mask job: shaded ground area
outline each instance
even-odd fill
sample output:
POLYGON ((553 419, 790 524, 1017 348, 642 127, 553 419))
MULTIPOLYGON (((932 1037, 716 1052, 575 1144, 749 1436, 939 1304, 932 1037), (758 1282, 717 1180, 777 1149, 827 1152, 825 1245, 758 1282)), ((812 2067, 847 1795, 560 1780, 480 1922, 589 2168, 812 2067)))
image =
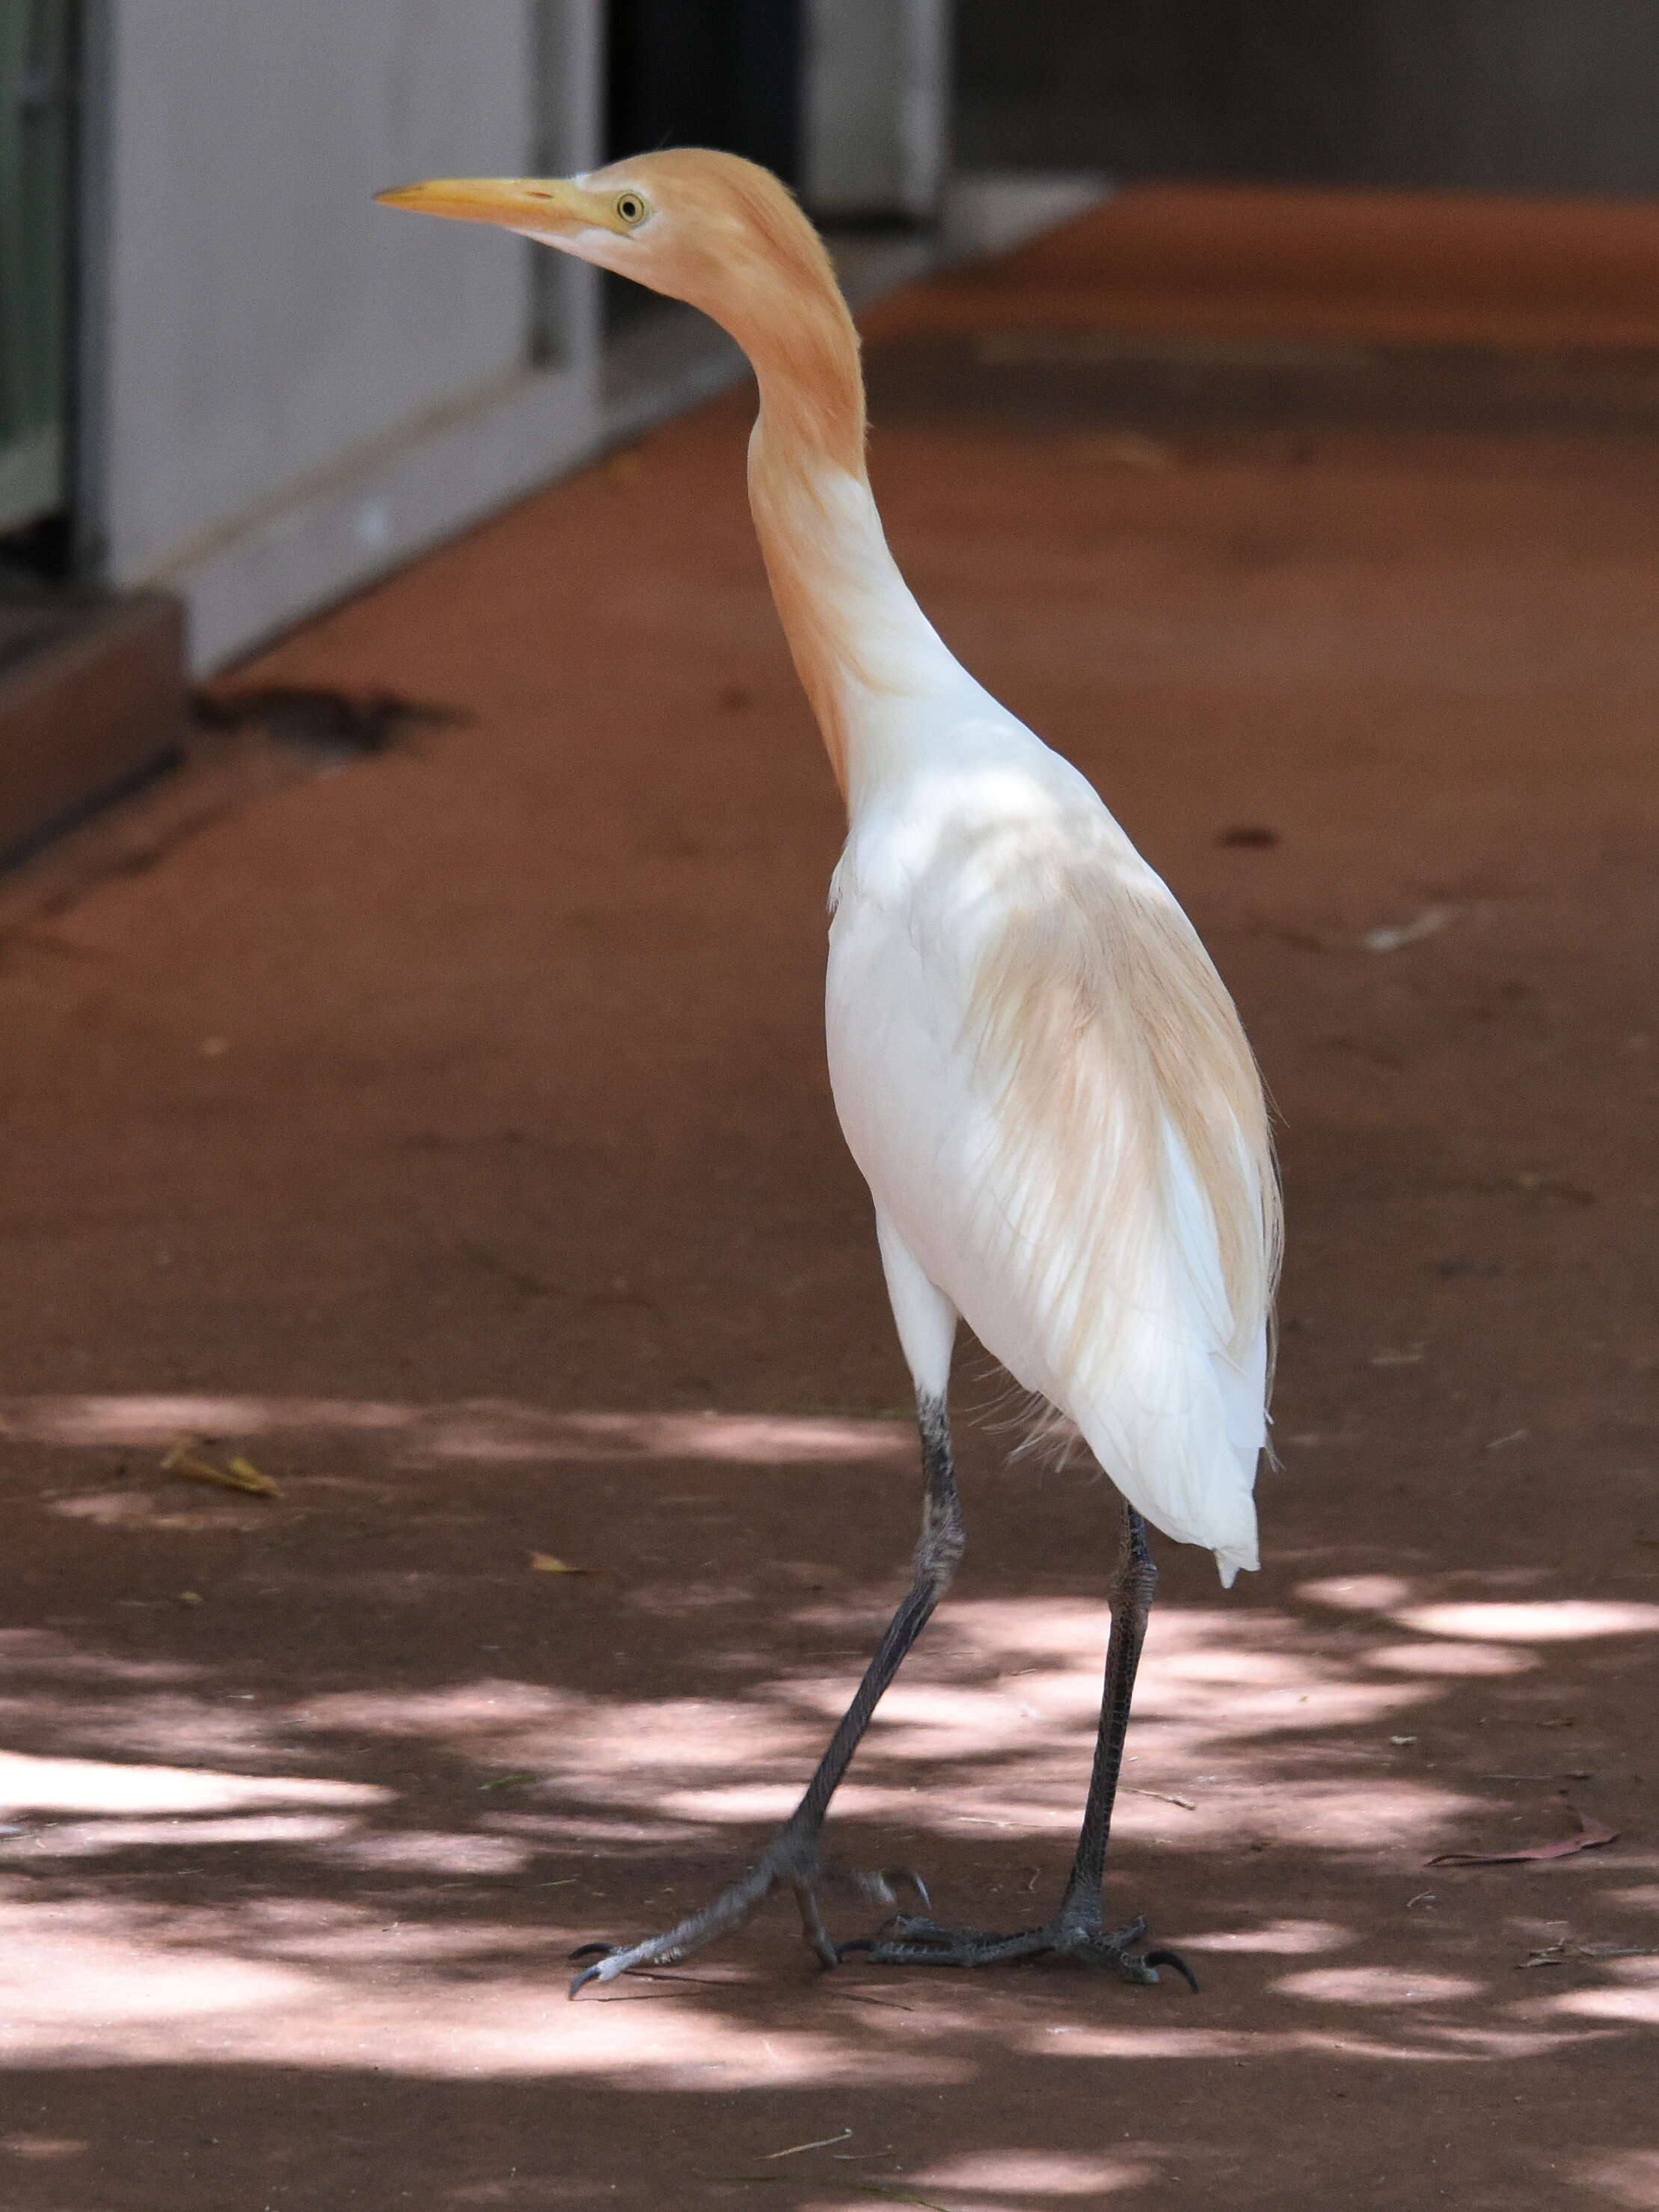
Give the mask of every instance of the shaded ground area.
MULTIPOLYGON (((1291 1232, 1274 1474, 1263 1478, 1265 1571, 1224 1596, 1206 1559, 1167 1548, 1111 1879, 1201 1969, 1201 1996, 1037 1968, 970 1978, 813 1968, 782 1909, 683 1972, 564 2002, 566 1948, 659 1925, 739 1863, 790 1800, 900 1583, 916 1516, 911 1443, 863 1193, 835 1133, 819 1042, 823 888, 838 843, 836 798, 775 633, 743 506, 738 396, 539 499, 281 646, 249 680, 393 690, 469 712, 382 757, 287 787, 6 938, 4 1564, 0 2201, 20 2212, 703 2204, 1053 2212, 1073 2206, 1656 2207, 1652 2086, 1659 1979, 1652 1641, 1659 1623, 1655 1316, 1659 449, 1634 438, 1239 409, 1222 383, 1148 428, 1121 384, 1087 388, 1041 343, 1040 294, 1090 224, 996 279, 995 344, 975 334, 971 277, 884 312, 874 364, 878 479, 898 550, 948 639, 1091 776, 1193 911, 1240 999, 1282 1113, 1291 1232), (280 1498, 225 1493, 162 1471, 179 1439, 269 1472, 280 1498), (1583 1817, 1620 1840, 1553 1862, 1429 1869, 1434 1854, 1565 1840, 1583 1817), (1007 343, 1021 267, 1033 270, 1027 351, 1007 343)), ((1008 1460, 996 1378, 963 1357, 970 1550, 957 1595, 915 1659, 839 1802, 848 1860, 923 1865, 946 1914, 1018 1925, 1060 1879, 1088 1765, 1113 1516, 1086 1472, 1008 1460)))

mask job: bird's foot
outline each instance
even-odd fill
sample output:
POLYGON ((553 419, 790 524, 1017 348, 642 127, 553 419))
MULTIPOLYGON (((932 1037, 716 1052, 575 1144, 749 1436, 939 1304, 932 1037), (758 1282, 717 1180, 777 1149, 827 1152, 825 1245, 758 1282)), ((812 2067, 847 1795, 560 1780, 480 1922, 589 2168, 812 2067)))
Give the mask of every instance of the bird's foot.
POLYGON ((877 1936, 842 1945, 840 1957, 861 1954, 878 1965, 923 1965, 969 1967, 1019 1961, 1051 1955, 1108 1969, 1127 1982, 1158 1984, 1160 1966, 1177 1972, 1195 1993, 1200 1984, 1181 1955, 1166 1948, 1137 1949, 1148 1925, 1143 1917, 1116 1932, 1063 1917, 1038 1927, 1005 1935, 944 1926, 928 1918, 896 1915, 877 1936))
POLYGON ((757 1864, 702 1908, 664 1932, 627 1946, 586 1944, 570 1954, 573 1960, 592 1960, 573 1980, 568 1994, 574 1998, 588 1983, 611 1981, 632 1969, 680 1961, 720 1934, 744 1923, 773 1890, 787 1887, 793 1894, 800 1914, 804 1937, 826 1966, 837 1966, 842 1952, 826 1932, 818 1893, 826 1883, 850 1887, 865 1898, 890 1910, 896 1905, 900 1888, 909 1887, 925 1908, 931 1901, 922 1878, 907 1868, 870 1873, 825 1864, 821 1858, 817 1834, 793 1834, 787 1827, 776 1837, 757 1864))

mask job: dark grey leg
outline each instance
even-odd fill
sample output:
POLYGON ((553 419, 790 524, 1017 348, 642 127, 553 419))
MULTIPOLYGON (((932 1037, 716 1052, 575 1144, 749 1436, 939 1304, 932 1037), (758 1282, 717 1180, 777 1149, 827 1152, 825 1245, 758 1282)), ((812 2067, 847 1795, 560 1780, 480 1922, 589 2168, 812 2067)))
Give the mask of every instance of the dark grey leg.
POLYGON ((928 1919, 900 1915, 888 1935, 842 1946, 845 1954, 864 1952, 876 1963, 975 1966, 1019 1960, 1051 1953, 1109 1967, 1129 1981, 1156 1984, 1159 1965, 1173 1966, 1196 1990, 1196 1978, 1178 1955, 1165 1949, 1139 1953, 1133 1948, 1146 1930, 1144 1918, 1113 1934, 1103 1926, 1103 1889, 1110 1827, 1136 1674, 1158 1575, 1140 1516, 1126 1504, 1121 1545, 1109 1596, 1111 1622, 1102 1709, 1089 1791, 1074 1858, 1058 1914, 1050 1923, 1007 1935, 945 1927, 928 1919))
POLYGON ((1111 1620, 1101 1713, 1089 1789, 1079 1840, 1060 1910, 1060 1923, 1098 1930, 1102 1924, 1102 1897, 1109 1834, 1135 1681, 1158 1576, 1141 1516, 1126 1504, 1120 1555, 1109 1600, 1111 1620))
MULTIPOLYGON (((827 1966, 838 1963, 840 1954, 824 1929, 816 1895, 822 1873, 818 1845, 827 1809, 882 1696, 944 1595, 962 1555, 965 1539, 951 1453, 948 1410, 944 1398, 923 1398, 917 1406, 927 1494, 922 1528, 915 1558, 913 1583, 885 1632, 800 1802, 755 1867, 705 1906, 664 1933, 628 1947, 585 1946, 574 1957, 603 1954, 571 1984, 572 1996, 589 1982, 611 1980, 631 1967, 683 1959, 726 1929, 741 1923, 774 1887, 788 1887, 796 1895, 807 1940, 827 1966)), ((895 1902, 892 1882, 906 1878, 927 1898, 915 1876, 897 1874, 854 1876, 860 1887, 890 1907, 895 1902)))
POLYGON ((948 1411, 943 1401, 924 1401, 918 1407, 926 1492, 922 1528, 915 1555, 913 1584, 890 1624, 786 1831, 816 1833, 878 1702, 948 1588, 965 1547, 965 1535, 952 1460, 948 1411))

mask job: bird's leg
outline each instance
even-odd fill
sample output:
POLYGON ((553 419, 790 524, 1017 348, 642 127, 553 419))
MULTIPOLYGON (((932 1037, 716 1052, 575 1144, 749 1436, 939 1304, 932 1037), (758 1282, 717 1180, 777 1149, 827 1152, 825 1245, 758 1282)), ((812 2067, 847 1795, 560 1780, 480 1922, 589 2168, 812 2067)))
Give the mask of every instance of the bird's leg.
POLYGON ((1089 1789, 1079 1836, 1060 1912, 1060 1924, 1097 1934, 1103 1926, 1102 1897, 1110 1827, 1138 1668, 1158 1577, 1141 1516, 1125 1504, 1120 1553, 1110 1599, 1110 1627, 1101 1711, 1089 1789))
POLYGON ((945 1927, 929 1919, 899 1915, 883 1935, 842 1947, 843 1953, 865 1952, 875 1963, 978 1966, 1054 1954, 1109 1968, 1128 1981, 1155 1984, 1159 1966, 1170 1966, 1195 1990, 1196 1979, 1180 1956, 1168 1950, 1137 1951, 1147 1923, 1140 1918, 1113 1934, 1104 1928, 1102 1895, 1111 1821, 1136 1674, 1158 1575, 1140 1516, 1125 1504, 1122 1540, 1110 1595, 1111 1621, 1103 1699, 1091 1781, 1078 1844, 1059 1911, 1049 1923, 1006 1935, 945 1927))
MULTIPOLYGON (((827 1810, 881 1698, 949 1585, 964 1547, 964 1532, 953 1464, 947 1405, 943 1396, 921 1395, 917 1405, 927 1497, 921 1531, 915 1555, 913 1582, 876 1650, 799 1802, 754 1868, 704 1906, 664 1933, 627 1947, 585 1946, 574 1957, 603 1952, 572 1984, 572 1996, 590 1981, 609 1981, 632 1967, 683 1959, 725 1930, 741 1923, 775 1887, 788 1887, 796 1896, 806 1939, 826 1965, 838 1964, 840 1953, 824 1929, 816 1893, 823 1873, 818 1845, 827 1810)), ((927 1902, 921 1881, 902 1869, 888 1874, 854 1876, 857 1885, 890 1908, 896 1901, 893 1883, 907 1880, 927 1902)))

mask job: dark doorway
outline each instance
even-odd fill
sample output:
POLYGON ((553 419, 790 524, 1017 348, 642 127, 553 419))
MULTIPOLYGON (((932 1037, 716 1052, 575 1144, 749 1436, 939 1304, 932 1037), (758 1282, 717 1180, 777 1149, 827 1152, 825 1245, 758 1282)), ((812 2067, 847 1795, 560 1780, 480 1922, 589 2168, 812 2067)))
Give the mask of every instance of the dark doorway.
MULTIPOLYGON (((802 0, 608 0, 606 154, 609 160, 666 146, 705 145, 743 155, 796 184, 801 154, 802 0)), ((606 327, 614 330, 653 310, 651 295, 619 279, 606 286, 606 327)))
POLYGON ((743 155, 796 183, 799 162, 801 46, 799 0, 608 0, 607 158, 613 159, 666 145, 706 145, 743 155))

